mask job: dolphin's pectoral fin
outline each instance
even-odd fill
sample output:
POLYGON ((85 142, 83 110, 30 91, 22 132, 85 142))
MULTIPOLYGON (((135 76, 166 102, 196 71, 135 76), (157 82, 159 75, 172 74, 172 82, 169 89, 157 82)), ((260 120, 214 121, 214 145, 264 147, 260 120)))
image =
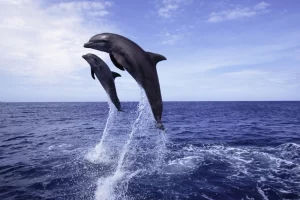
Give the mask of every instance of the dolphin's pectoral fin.
POLYGON ((94 80, 95 78, 94 74, 95 74, 92 68, 91 69, 91 75, 94 80))
POLYGON ((117 73, 112 71, 112 75, 114 79, 117 77, 121 77, 121 75, 117 73))
POLYGON ((149 56, 152 61, 155 65, 159 62, 165 60, 167 60, 166 57, 165 57, 162 55, 150 52, 146 52, 149 56))
POLYGON ((115 66, 119 69, 123 71, 125 70, 124 67, 124 62, 126 62, 124 58, 121 56, 115 53, 111 53, 109 54, 111 59, 111 60, 115 66))

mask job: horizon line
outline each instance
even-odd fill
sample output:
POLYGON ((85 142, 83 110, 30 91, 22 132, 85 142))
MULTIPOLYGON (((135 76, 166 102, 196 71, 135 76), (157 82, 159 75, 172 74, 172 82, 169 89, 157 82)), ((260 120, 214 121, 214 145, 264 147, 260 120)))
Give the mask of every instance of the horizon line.
MULTIPOLYGON (((162 101, 165 102, 300 102, 300 100, 168 100, 166 101, 162 101)), ((108 103, 108 101, 0 101, 0 103, 108 103)), ((137 103, 140 101, 119 101, 122 103, 137 103)))

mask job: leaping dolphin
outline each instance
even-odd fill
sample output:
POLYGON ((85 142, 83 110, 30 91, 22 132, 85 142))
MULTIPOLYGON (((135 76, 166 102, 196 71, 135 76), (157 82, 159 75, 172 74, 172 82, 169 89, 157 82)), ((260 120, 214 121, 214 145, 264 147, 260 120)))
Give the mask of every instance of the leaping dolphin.
POLYGON ((113 103, 117 109, 118 111, 122 111, 121 108, 120 102, 117 95, 114 79, 117 77, 121 77, 121 75, 117 73, 110 70, 110 69, 104 61, 94 54, 88 53, 88 54, 81 56, 90 64, 91 70, 91 75, 94 80, 95 78, 95 73, 99 81, 108 95, 110 99, 113 103))
POLYGON ((166 60, 166 58, 159 54, 144 51, 141 47, 134 42, 123 36, 111 33, 103 33, 93 36, 84 46, 85 48, 89 48, 109 53, 111 59, 115 66, 121 70, 127 69, 126 70, 137 82, 144 90, 145 92, 151 107, 153 115, 157 123, 157 127, 164 130, 164 127, 161 120, 162 113, 163 107, 161 94, 159 81, 156 66, 156 64, 160 61, 166 60))

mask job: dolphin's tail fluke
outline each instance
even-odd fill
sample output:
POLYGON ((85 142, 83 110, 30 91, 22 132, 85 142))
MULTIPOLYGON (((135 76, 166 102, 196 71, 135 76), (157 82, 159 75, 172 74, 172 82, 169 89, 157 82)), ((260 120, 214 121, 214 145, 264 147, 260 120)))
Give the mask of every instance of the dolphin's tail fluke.
POLYGON ((158 129, 165 130, 164 125, 160 122, 156 124, 156 126, 158 129))

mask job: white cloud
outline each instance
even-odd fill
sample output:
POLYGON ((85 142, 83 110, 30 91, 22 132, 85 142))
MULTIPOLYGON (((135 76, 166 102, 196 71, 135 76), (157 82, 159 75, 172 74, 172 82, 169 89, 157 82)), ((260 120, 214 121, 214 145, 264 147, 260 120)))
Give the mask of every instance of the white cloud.
MULTIPOLYGON (((202 100, 208 101, 215 100, 292 100, 296 100, 300 97, 297 92, 299 89, 299 83, 295 79, 299 80, 299 75, 294 78, 293 76, 294 72, 289 70, 283 69, 276 71, 272 69, 235 69, 238 71, 234 71, 223 73, 215 70, 216 73, 193 73, 186 75, 182 70, 179 75, 177 71, 172 71, 172 76, 167 76, 167 73, 161 81, 162 91, 173 91, 168 94, 168 100, 202 100)), ((177 70, 177 68, 184 66, 184 71, 189 71, 186 65, 181 63, 177 65, 173 65, 171 69, 177 70)), ((164 70, 159 68, 158 68, 160 70, 164 70)))
POLYGON ((263 45, 259 46, 255 45, 243 45, 235 46, 221 47, 217 49, 211 48, 206 48, 194 53, 197 55, 197 59, 202 61, 196 70, 200 72, 207 71, 220 68, 232 67, 233 66, 254 65, 272 62, 282 59, 287 58, 294 58, 298 54, 294 51, 289 51, 289 49, 294 47, 294 44, 273 44, 269 45, 263 45))
POLYGON ((93 16, 105 16, 109 14, 109 12, 107 9, 112 6, 112 3, 107 1, 105 2, 100 2, 82 1, 73 1, 75 2, 70 2, 60 3, 55 5, 51 7, 52 11, 66 12, 68 13, 72 12, 76 13, 80 13, 93 16))
POLYGON ((262 2, 254 6, 254 10, 265 10, 271 5, 265 2, 262 2))
POLYGON ((167 32, 163 34, 162 33, 163 41, 162 39, 161 44, 168 45, 172 45, 179 41, 179 40, 184 36, 178 33, 176 34, 172 34, 168 32, 167 32))
MULTIPOLYGON (((32 81, 55 83, 67 80, 65 79, 79 80, 80 78, 74 74, 84 68, 88 68, 87 63, 80 57, 85 53, 93 51, 82 48, 83 44, 92 36, 100 32, 117 31, 112 25, 105 24, 104 17, 109 13, 109 9, 112 4, 109 2, 101 2, 79 1, 51 4, 46 5, 47 1, 21 0, 16 0, 10 1, 6 0, 0 2, 1 11, 0 16, 0 29, 1 33, 0 42, 0 57, 1 61, 0 70, 19 75, 25 76, 32 81), (92 19, 96 19, 97 27, 93 22, 90 17, 95 17, 92 19)), ((103 58, 108 59, 107 55, 98 51, 97 54, 103 58)))
POLYGON ((157 10, 158 16, 162 18, 167 19, 174 17, 183 7, 191 3, 193 1, 189 0, 159 0, 158 4, 157 5, 157 10))
POLYGON ((207 21, 210 22, 214 23, 219 22, 231 20, 235 20, 243 18, 252 17, 257 15, 262 14, 269 12, 268 6, 269 8, 270 4, 263 2, 260 3, 252 7, 238 7, 234 9, 221 11, 222 12, 212 12, 209 17, 207 21))
POLYGON ((181 40, 184 38, 187 39, 187 37, 191 35, 195 26, 186 24, 184 25, 182 25, 171 31, 167 31, 165 30, 160 34, 159 35, 161 38, 160 44, 167 45, 172 45, 180 43, 184 43, 185 40, 181 40))
MULTIPOLYGON (((186 54, 164 55, 168 58, 167 62, 163 62, 159 65, 166 65, 157 68, 160 76, 164 77, 161 81, 162 88, 170 83, 173 85, 175 80, 179 80, 183 88, 190 84, 191 80, 195 84, 199 85, 202 79, 209 75, 215 78, 213 79, 219 80, 218 74, 222 74, 222 79, 229 80, 232 78, 243 77, 249 77, 249 78, 261 76, 268 77, 270 69, 272 72, 279 71, 291 71, 290 75, 300 70, 295 70, 295 66, 285 60, 293 62, 298 55, 297 50, 291 51, 296 45, 292 43, 288 44, 279 44, 265 45, 235 45, 217 48, 213 47, 199 47, 200 49, 191 50, 186 54), (169 76, 170 70, 172 71, 172 76, 169 76), (275 62, 279 66, 273 66, 275 62)), ((207 80, 205 85, 210 84, 215 80, 207 80)), ((218 87, 222 87, 221 83, 218 87)), ((254 83, 250 81, 249 83, 254 83)))
POLYGON ((240 71, 228 72, 221 74, 224 76, 228 76, 232 77, 237 76, 243 76, 243 77, 245 76, 250 77, 254 76, 263 75, 267 74, 267 72, 255 70, 244 70, 240 71))

